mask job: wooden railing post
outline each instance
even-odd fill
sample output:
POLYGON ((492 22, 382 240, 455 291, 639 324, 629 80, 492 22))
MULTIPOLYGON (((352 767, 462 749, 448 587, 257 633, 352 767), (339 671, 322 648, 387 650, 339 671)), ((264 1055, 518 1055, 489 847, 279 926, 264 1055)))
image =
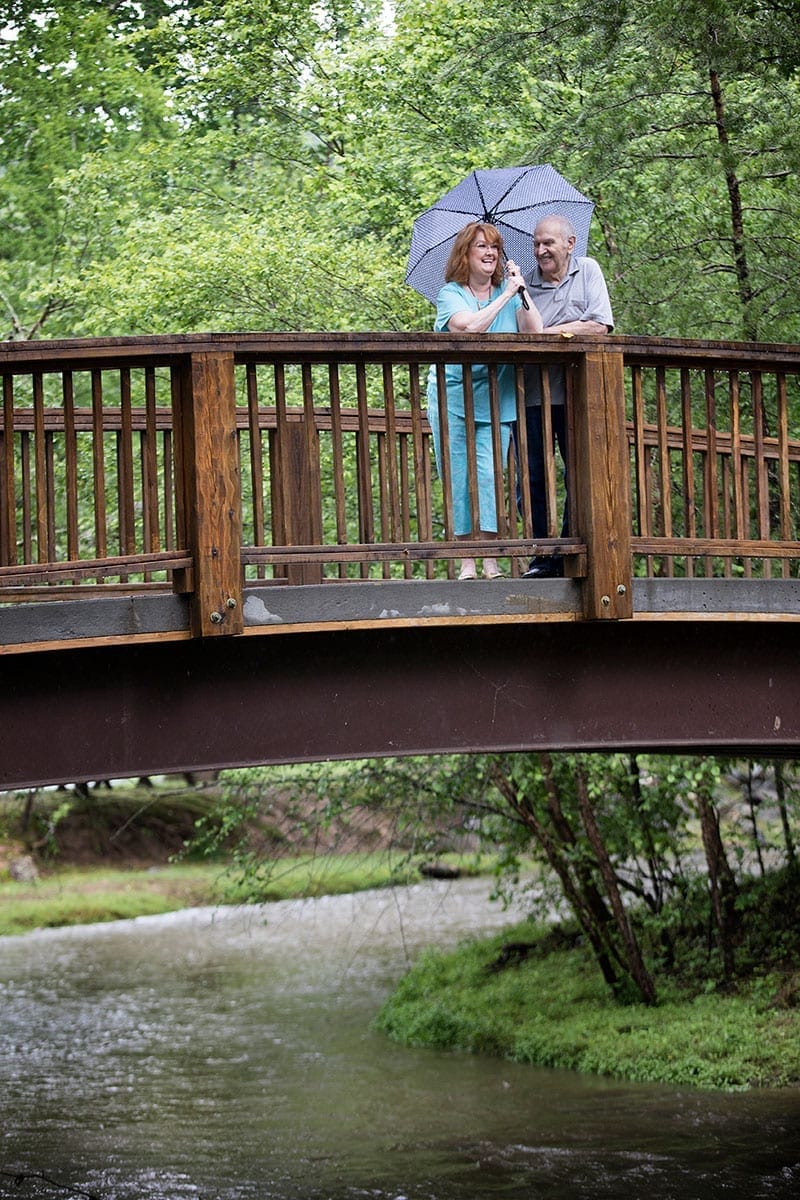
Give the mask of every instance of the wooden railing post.
POLYGON ((631 535, 632 519, 629 463, 625 419, 623 354, 619 350, 601 347, 582 355, 576 373, 573 403, 575 458, 575 477, 570 482, 570 498, 579 537, 587 544, 587 575, 583 582, 584 616, 588 619, 624 619, 633 616, 631 535))
POLYGON ((178 536, 184 538, 193 559, 192 573, 176 572, 174 589, 191 593, 191 629, 193 636, 212 637, 243 632, 241 542, 241 489, 237 437, 233 353, 212 351, 192 354, 178 369, 173 395, 175 434, 176 483, 178 502, 178 536))

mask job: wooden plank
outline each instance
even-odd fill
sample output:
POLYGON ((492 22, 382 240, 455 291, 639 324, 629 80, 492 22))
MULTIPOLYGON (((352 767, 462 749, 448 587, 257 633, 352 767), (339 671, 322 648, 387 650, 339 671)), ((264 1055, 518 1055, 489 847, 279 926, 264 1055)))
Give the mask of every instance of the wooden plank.
POLYGON ((800 559, 800 542, 791 540, 733 539, 698 537, 694 538, 667 538, 634 536, 631 540, 633 553, 658 554, 676 553, 720 557, 780 558, 786 556, 795 560, 800 559))
MULTIPOLYGON (((388 561, 403 563, 408 560, 423 561, 448 560, 465 555, 480 555, 486 551, 486 541, 476 538, 464 538, 459 540, 406 543, 352 543, 348 545, 302 545, 266 547, 242 546, 242 560, 244 564, 300 562, 347 562, 382 563, 388 561)), ((498 554, 529 558, 533 555, 558 553, 575 563, 575 576, 586 575, 586 545, 577 539, 557 539, 523 540, 499 538, 491 546, 498 554)))
POLYGON ((36 585, 46 581, 63 583, 66 578, 84 579, 94 577, 101 580, 109 576, 125 576, 129 574, 158 570, 168 571, 191 565, 192 557, 186 552, 177 551, 157 554, 140 554, 117 556, 100 559, 87 559, 0 567, 0 589, 13 586, 36 585))

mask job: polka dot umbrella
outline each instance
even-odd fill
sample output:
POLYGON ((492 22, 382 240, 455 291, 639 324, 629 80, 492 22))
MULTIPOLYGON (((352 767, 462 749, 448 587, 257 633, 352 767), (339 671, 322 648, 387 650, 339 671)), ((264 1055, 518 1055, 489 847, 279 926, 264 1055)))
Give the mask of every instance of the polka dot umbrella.
POLYGON ((575 253, 581 257, 587 253, 588 235, 594 204, 547 163, 515 168, 478 169, 472 172, 415 220, 405 280, 416 290, 435 304, 444 281, 444 270, 454 239, 463 227, 473 220, 493 224, 503 237, 506 256, 517 264, 527 278, 534 267, 532 236, 534 228, 541 218, 552 215, 566 215, 575 227, 577 237, 575 253))

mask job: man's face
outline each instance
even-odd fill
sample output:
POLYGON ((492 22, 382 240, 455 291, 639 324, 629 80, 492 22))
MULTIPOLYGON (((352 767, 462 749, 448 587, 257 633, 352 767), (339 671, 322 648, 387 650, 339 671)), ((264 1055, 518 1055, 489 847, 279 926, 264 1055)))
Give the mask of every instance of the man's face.
POLYGON ((565 237, 560 224, 557 220, 544 219, 537 226, 534 232, 534 253, 543 279, 547 282, 559 282, 565 277, 570 256, 575 246, 575 236, 565 237))

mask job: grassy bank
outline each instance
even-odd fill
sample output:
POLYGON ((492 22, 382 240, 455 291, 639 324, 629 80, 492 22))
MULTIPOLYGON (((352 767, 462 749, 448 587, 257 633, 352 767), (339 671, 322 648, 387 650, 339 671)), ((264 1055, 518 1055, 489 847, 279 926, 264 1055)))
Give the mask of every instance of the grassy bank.
POLYGON ((655 1007, 640 1005, 620 1006, 612 1002, 594 961, 581 947, 554 950, 545 932, 527 923, 489 939, 467 943, 452 953, 427 952, 401 983, 379 1014, 376 1025, 392 1038, 409 1045, 473 1053, 487 1053, 523 1063, 562 1068, 624 1079, 712 1089, 800 1086, 800 1008, 782 1006, 774 978, 754 979, 731 994, 715 991, 689 998, 667 983, 660 984, 661 1002, 655 1007), (502 950, 511 943, 539 945, 520 961, 502 950))
MULTIPOLYGON (((63 868, 51 871, 32 884, 0 880, 0 935, 22 934, 37 929, 117 920, 158 914, 201 905, 238 904, 252 899, 235 875, 229 873, 224 863, 188 863, 151 866, 145 869, 63 868)), ((269 901, 352 892, 420 879, 416 868, 384 852, 323 856, 305 855, 276 861, 262 883, 259 899, 269 901)))

